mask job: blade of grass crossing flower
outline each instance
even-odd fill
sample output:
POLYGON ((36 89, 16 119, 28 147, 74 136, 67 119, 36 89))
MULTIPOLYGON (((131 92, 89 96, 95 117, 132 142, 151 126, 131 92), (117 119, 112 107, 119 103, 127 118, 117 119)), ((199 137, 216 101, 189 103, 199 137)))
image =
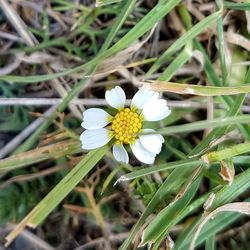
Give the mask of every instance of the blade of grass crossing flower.
POLYGON ((102 158, 109 149, 108 145, 103 147, 89 152, 54 188, 47 195, 17 226, 6 238, 9 245, 21 230, 22 231, 26 225, 28 225, 34 228, 44 220, 48 215, 74 188, 102 158))
POLYGON ((186 43, 194 38, 214 23, 218 17, 221 13, 222 12, 218 11, 214 13, 205 18, 201 21, 195 25, 182 36, 169 47, 152 66, 147 73, 145 77, 146 78, 153 74, 159 67, 168 60, 171 55, 185 45, 186 43))
MULTIPOLYGON (((133 172, 127 175, 126 175, 124 179, 130 179, 140 177, 146 174, 149 174, 154 172, 155 170, 158 171, 162 169, 167 166, 167 168, 172 167, 171 165, 166 164, 166 166, 152 167, 148 169, 144 169, 136 171, 133 172), (158 168, 157 170, 155 169, 158 168)), ((138 227, 142 224, 139 223, 144 223, 142 222, 146 219, 146 215, 147 217, 149 212, 150 213, 148 209, 146 209, 147 213, 143 214, 134 228, 131 233, 129 238, 128 239, 123 245, 125 247, 127 247, 128 246, 130 241, 132 240, 136 233, 139 229, 138 227)), ((201 163, 200 160, 197 160, 197 162, 193 160, 190 161, 193 162, 191 166, 201 163)), ((173 173, 179 173, 178 169, 176 168, 173 173)), ((163 184, 159 190, 160 192, 161 190, 162 187, 163 189, 163 184)), ((184 166, 183 161, 179 161, 183 163, 182 164, 181 166, 184 166)), ((188 163, 189 162, 185 162, 188 164, 185 166, 189 166, 188 163)), ((175 161, 174 165, 175 163, 176 165, 174 166, 178 166, 175 161)), ((154 199, 155 197, 151 200, 154 201, 155 201, 154 199)), ((150 208, 153 209, 153 206, 150 208)), ((122 248, 120 249, 124 249, 126 248, 122 248)), ((186 169, 189 170, 190 172, 190 169, 186 169)))
MULTIPOLYGON (((110 45, 114 37, 117 33, 119 29, 132 9, 136 1, 132 0, 126 3, 115 23, 112 28, 100 51, 101 56, 110 45)), ((36 132, 27 140, 21 145, 17 152, 22 152, 29 149, 33 146, 37 139, 49 126, 51 122, 47 121, 42 124, 36 132)), ((82 86, 86 83, 87 79, 82 79, 84 80, 79 81, 71 91, 64 99, 58 108, 58 111, 61 112, 65 109, 70 101, 79 93, 82 88, 82 86)), ((151 10, 148 15, 143 18, 140 23, 143 24, 143 29, 140 25, 138 28, 139 23, 132 29, 129 34, 137 34, 137 29, 142 29, 142 34, 149 30, 148 23, 151 20, 147 20, 151 17, 151 10)), ((170 0, 168 4, 164 3, 167 1, 160 1, 160 7, 158 6, 161 10, 162 5, 164 5, 164 11, 165 15, 176 5, 178 4, 179 0, 177 1, 171 1, 170 0)), ((93 68, 95 68, 97 64, 101 60, 98 60, 89 71, 90 74, 93 73, 93 68)), ((126 37, 122 39, 125 47, 130 44, 127 42, 126 37)), ((23 77, 24 82, 28 82, 28 77, 23 77)), ((35 82, 39 81, 39 78, 35 78, 35 82)), ((139 36, 136 36, 135 39, 139 38, 140 34, 139 32, 139 36)), ((18 78, 17 81, 20 82, 21 78, 18 78)), ((158 16, 154 12, 153 16, 158 16)), ((11 75, 6 77, 12 77, 11 75)), ((152 26, 155 24, 153 22, 152 26)), ((160 20, 156 20, 156 22, 158 21, 160 20)))

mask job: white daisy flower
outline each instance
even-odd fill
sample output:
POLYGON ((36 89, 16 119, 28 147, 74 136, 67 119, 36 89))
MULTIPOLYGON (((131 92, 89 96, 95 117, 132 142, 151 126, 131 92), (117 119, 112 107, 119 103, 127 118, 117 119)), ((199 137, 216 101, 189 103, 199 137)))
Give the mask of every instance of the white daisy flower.
POLYGON ((143 128, 143 121, 158 121, 163 119, 168 116, 171 112, 168 107, 166 100, 157 98, 159 97, 159 93, 141 88, 133 97, 129 108, 125 108, 126 97, 123 89, 118 86, 105 92, 105 98, 108 104, 117 111, 116 115, 112 116, 102 109, 96 108, 90 108, 83 113, 83 121, 81 126, 86 129, 80 136, 83 150, 90 150, 101 147, 106 144, 112 139, 114 139, 113 152, 114 157, 117 161, 127 163, 129 162, 129 156, 123 145, 129 145, 133 153, 138 160, 146 164, 151 164, 154 162, 156 155, 160 153, 164 139, 162 135, 158 134, 152 134, 156 132, 152 129, 143 128))

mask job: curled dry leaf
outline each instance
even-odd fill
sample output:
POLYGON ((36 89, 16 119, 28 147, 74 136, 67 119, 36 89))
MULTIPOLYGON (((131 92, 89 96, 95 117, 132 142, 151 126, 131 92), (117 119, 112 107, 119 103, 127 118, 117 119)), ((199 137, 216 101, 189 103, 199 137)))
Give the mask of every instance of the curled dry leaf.
POLYGON ((165 240, 166 248, 168 250, 170 250, 174 248, 174 241, 172 239, 169 234, 166 236, 166 242, 165 240))
POLYGON ((203 207, 205 211, 205 212, 209 210, 210 206, 211 207, 215 197, 215 194, 213 193, 211 193, 208 198, 206 202, 204 203, 203 207))
POLYGON ((197 228, 194 235, 190 245, 189 250, 193 250, 195 246, 195 243, 202 229, 207 222, 216 215, 221 212, 237 212, 245 214, 250 215, 250 202, 236 202, 234 203, 230 203, 217 208, 206 216, 204 218, 197 228))
POLYGON ((223 161, 220 161, 220 166, 221 166, 219 175, 221 176, 223 180, 228 182, 229 184, 230 185, 231 185, 234 179, 235 174, 235 170, 233 166, 231 168, 227 165, 225 161, 221 160, 223 161))

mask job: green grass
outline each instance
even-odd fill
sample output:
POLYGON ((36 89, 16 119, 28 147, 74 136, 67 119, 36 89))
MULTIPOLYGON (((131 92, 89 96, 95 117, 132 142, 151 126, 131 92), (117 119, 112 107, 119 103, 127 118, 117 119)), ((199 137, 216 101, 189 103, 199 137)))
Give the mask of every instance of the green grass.
MULTIPOLYGON (((25 18, 28 28, 19 18, 20 12, 15 12, 11 5, 1 6, 6 16, 0 14, 0 25, 7 21, 9 33, 17 34, 22 40, 11 45, 7 52, 13 56, 34 56, 48 53, 54 57, 56 64, 50 62, 34 63, 22 63, 8 74, 0 74, 1 96, 12 97, 32 96, 53 90, 50 96, 59 95, 55 86, 66 87, 66 95, 53 113, 33 132, 13 149, 7 159, 0 159, 0 188, 7 191, 0 196, 0 202, 10 209, 0 208, 0 223, 13 221, 18 225, 7 237, 7 244, 11 243, 26 226, 37 227, 49 223, 47 219, 55 210, 61 214, 63 227, 69 217, 77 220, 86 214, 93 214, 86 217, 89 222, 98 224, 107 245, 111 244, 105 222, 112 224, 113 234, 126 231, 129 235, 115 246, 122 250, 152 245, 152 249, 159 249, 169 235, 175 243, 174 249, 188 249, 195 231, 205 215, 225 204, 235 201, 249 201, 250 114, 241 110, 247 106, 246 97, 249 92, 250 72, 248 65, 249 51, 226 40, 225 32, 232 26, 237 34, 249 40, 245 11, 250 9, 249 2, 238 3, 227 1, 216 1, 212 9, 205 11, 200 8, 195 13, 179 0, 161 0, 151 6, 145 0, 140 6, 136 0, 120 1, 116 0, 96 1, 96 6, 85 4, 76 5, 64 0, 51 0, 51 12, 38 11, 40 29, 36 29, 25 18), (175 103, 184 102, 186 107, 173 107, 171 115, 161 122, 149 125, 164 136, 165 143, 153 166, 145 166, 132 158, 129 165, 117 163, 110 152, 111 144, 89 152, 83 152, 79 143, 79 136, 82 131, 79 120, 72 110, 72 99, 77 98, 103 98, 105 91, 121 80, 126 80, 124 89, 129 98, 138 90, 136 82, 132 75, 143 80, 152 79, 151 88, 160 89, 164 98, 175 103), (140 42, 145 41, 141 47, 132 50, 130 59, 118 67, 111 59, 140 42), (236 172, 232 184, 227 183, 219 174, 221 165, 236 172), (128 193, 123 197, 128 208, 118 208, 111 203, 118 190, 128 193), (121 222, 123 209, 127 210, 134 223, 124 226, 121 222), (212 194, 216 195, 207 211, 202 207, 212 194), (99 76, 98 65, 111 69, 99 76), (24 39, 36 37, 33 47, 24 39), (190 102, 198 102, 202 107, 191 107, 190 102), (44 169, 49 171, 59 166, 57 171, 44 174, 44 169), (83 212, 75 217, 73 208, 83 212), (231 11, 243 17, 227 15, 231 11), (139 212, 138 199, 144 208, 139 212), (232 22, 225 25, 225 16, 232 22), (93 75, 96 79, 94 83, 89 81, 93 75), (20 190, 20 197, 12 195, 20 190), (152 30, 151 39, 145 40, 152 30), (68 211, 66 205, 74 206, 68 211), (205 16, 200 19, 197 12, 205 16), (70 15, 70 19, 65 18, 66 13, 70 15), (173 233, 177 225, 178 230, 173 233)), ((0 106, 0 132, 6 136, 5 142, 10 141, 38 116, 31 112, 45 112, 42 108, 0 106)), ((223 212, 220 216, 206 224, 197 239, 196 246, 203 244, 206 250, 215 249, 221 244, 215 236, 222 232, 246 222, 239 214, 223 212)), ((0 68, 9 62, 4 56, 0 61, 0 68)), ((250 244, 250 240, 246 237, 239 245, 250 244)), ((200 7, 209 7, 201 0, 200 7)), ((123 60, 117 56, 116 61, 123 60)))

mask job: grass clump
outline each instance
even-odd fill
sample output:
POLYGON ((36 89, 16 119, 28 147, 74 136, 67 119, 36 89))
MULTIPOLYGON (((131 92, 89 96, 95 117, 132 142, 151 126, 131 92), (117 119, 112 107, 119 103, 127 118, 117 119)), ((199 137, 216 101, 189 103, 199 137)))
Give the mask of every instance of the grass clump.
POLYGON ((61 249, 82 247, 86 249, 146 249, 149 245, 153 249, 186 249, 201 246, 207 249, 248 249, 250 245, 248 218, 239 213, 249 214, 250 160, 249 94, 250 90, 249 51, 249 3, 232 1, 203 1, 195 2, 175 0, 145 1, 78 1, 51 0, 44 3, 33 1, 0 1, 0 54, 0 122, 0 190, 0 221, 1 225, 10 222, 18 225, 6 237, 6 245, 11 245, 27 226, 37 229, 37 235, 52 246, 61 249), (122 86, 129 100, 141 85, 161 93, 161 98, 166 99, 172 114, 162 121, 147 124, 147 128, 153 129, 162 134, 165 140, 161 152, 152 165, 146 166, 131 155, 129 165, 116 162, 110 151, 112 142, 105 146, 88 152, 81 150, 80 141, 82 114, 86 108, 101 107, 112 114, 112 109, 105 104, 105 91, 117 85, 122 86), (204 225, 199 234, 195 235, 200 224, 204 225), (208 218, 214 213, 215 218, 205 223, 208 218))

